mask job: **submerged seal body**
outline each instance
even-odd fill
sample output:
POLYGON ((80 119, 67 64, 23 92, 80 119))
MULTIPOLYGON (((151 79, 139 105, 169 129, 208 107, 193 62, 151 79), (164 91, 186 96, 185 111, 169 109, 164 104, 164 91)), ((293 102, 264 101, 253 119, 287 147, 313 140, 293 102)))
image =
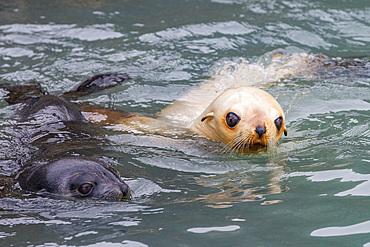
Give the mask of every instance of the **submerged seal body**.
MULTIPOLYGON (((21 168, 16 178, 22 189, 39 193, 78 198, 91 198, 109 200, 124 200, 130 198, 130 190, 128 186, 120 177, 119 173, 104 160, 99 158, 98 153, 103 151, 100 148, 105 140, 99 136, 99 129, 93 127, 83 116, 77 106, 64 97, 46 94, 42 91, 37 83, 30 83, 22 85, 1 85, 5 93, 4 99, 11 104, 17 104, 15 116, 19 123, 12 129, 21 140, 19 143, 25 144, 30 152, 14 158, 20 163, 21 168)), ((96 82, 96 77, 101 79, 102 75, 98 75, 93 78, 92 82, 96 82)), ((72 92, 68 92, 69 97, 76 96, 72 92)))

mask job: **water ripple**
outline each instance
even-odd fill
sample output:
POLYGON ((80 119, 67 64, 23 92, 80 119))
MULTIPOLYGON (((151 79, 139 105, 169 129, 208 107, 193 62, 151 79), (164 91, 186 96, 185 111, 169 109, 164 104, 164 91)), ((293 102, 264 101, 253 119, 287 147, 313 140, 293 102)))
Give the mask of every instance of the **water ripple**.
POLYGON ((23 44, 27 45, 41 43, 57 43, 58 38, 65 38, 78 39, 84 41, 90 41, 105 40, 115 38, 120 38, 125 36, 118 32, 114 31, 114 24, 96 24, 84 27, 80 27, 75 24, 66 25, 60 24, 18 24, 6 25, 0 26, 0 30, 2 31, 4 35, 0 36, 0 40, 10 41, 19 44, 23 44))
POLYGON ((364 222, 352 225, 339 227, 329 227, 318 229, 312 232, 311 231, 311 236, 320 237, 325 237, 342 236, 358 234, 370 233, 370 220, 364 222))
POLYGON ((319 182, 330 181, 336 179, 340 179, 340 182, 362 182, 351 189, 336 193, 335 196, 346 196, 350 195, 355 196, 370 196, 369 185, 370 187, 370 174, 360 174, 355 172, 351 169, 344 169, 340 170, 330 170, 315 172, 293 172, 285 176, 290 177, 307 176, 307 179, 313 182, 319 182))

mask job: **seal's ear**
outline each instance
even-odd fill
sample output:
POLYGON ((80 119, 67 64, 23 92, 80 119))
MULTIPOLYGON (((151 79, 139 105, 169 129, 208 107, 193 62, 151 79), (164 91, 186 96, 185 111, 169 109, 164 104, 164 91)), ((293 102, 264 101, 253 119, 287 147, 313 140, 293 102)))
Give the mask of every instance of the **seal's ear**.
POLYGON ((284 125, 284 136, 287 136, 287 132, 288 132, 286 127, 284 125))
POLYGON ((204 116, 201 118, 201 122, 203 122, 207 119, 209 118, 213 118, 214 117, 214 113, 213 112, 209 112, 211 113, 208 113, 204 116))

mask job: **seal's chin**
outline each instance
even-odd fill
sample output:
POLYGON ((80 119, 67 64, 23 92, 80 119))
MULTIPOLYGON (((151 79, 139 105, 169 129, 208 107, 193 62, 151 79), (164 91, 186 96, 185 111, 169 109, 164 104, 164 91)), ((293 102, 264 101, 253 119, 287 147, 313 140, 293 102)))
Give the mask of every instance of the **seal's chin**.
POLYGON ((245 147, 244 152, 252 151, 253 152, 262 151, 266 151, 268 148, 268 146, 260 143, 256 143, 245 147))
POLYGON ((223 153, 251 153, 263 151, 267 151, 269 147, 269 146, 262 143, 239 143, 236 145, 225 145, 223 149, 223 153))

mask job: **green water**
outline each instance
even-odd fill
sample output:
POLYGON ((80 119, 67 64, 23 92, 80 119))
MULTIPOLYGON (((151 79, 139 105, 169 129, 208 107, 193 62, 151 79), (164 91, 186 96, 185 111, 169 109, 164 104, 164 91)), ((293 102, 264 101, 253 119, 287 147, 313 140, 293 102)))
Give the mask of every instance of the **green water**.
MULTIPOLYGON (((247 155, 225 155, 219 151, 222 145, 206 140, 188 140, 114 132, 106 133, 110 144, 100 151, 102 156, 110 160, 134 191, 135 198, 127 202, 81 201, 39 196, 21 192, 14 184, 14 192, 1 187, 0 208, 0 246, 370 246, 370 220, 369 203, 370 191, 369 154, 370 134, 370 69, 368 65, 360 68, 324 68, 319 78, 290 78, 269 84, 266 90, 275 96, 286 112, 288 135, 273 152, 247 155)), ((57 94, 64 92, 80 81, 94 74, 106 72, 128 72, 134 80, 125 85, 83 98, 79 101, 152 116, 193 86, 210 77, 215 67, 242 58, 253 62, 266 53, 279 48, 282 53, 311 52, 333 57, 369 59, 370 45, 370 3, 366 1, 246 1, 231 0, 197 1, 192 0, 154 1, 0 1, 0 79, 2 83, 13 83, 36 80, 50 93, 57 94)), ((10 180, 19 168, 17 159, 27 155, 28 148, 13 140, 9 130, 14 122, 12 118, 13 109, 2 100, 0 104, 0 167, 2 181, 10 180)))

